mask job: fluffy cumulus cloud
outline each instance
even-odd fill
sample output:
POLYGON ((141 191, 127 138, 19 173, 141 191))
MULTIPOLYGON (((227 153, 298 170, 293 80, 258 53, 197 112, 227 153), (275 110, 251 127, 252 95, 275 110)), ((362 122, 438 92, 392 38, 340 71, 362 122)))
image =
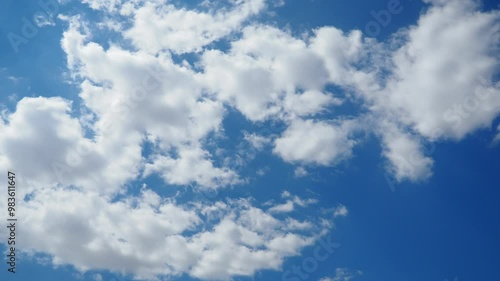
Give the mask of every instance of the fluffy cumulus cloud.
POLYGON ((128 196, 122 200, 112 201, 98 193, 54 187, 48 187, 31 192, 28 200, 22 202, 23 215, 20 224, 32 227, 19 233, 19 240, 23 240, 22 251, 29 253, 44 253, 49 255, 54 265, 72 265, 80 271, 105 269, 124 274, 132 274, 140 279, 150 280, 158 276, 175 276, 186 274, 197 278, 213 280, 227 280, 234 276, 252 276, 257 270, 268 269, 278 270, 286 257, 298 255, 302 248, 312 244, 330 229, 316 217, 303 222, 290 217, 275 217, 257 206, 249 199, 238 199, 205 203, 195 202, 188 204, 179 204, 172 198, 163 198, 148 188, 143 188, 138 196, 128 196))
POLYGON ((229 34, 240 27, 245 20, 252 16, 257 14, 263 10, 266 4, 266 0, 249 0, 247 1, 227 1, 232 4, 230 8, 207 12, 177 8, 173 5, 165 4, 162 0, 157 3, 151 2, 133 10, 133 26, 124 33, 125 37, 130 39, 135 46, 153 53, 157 53, 163 50, 168 50, 178 53, 183 53, 196 51, 200 51, 202 47, 220 38, 229 34))
POLYGON ((146 172, 162 170, 163 178, 170 184, 186 184, 193 182, 205 187, 213 187, 213 181, 220 179, 218 187, 237 182, 237 176, 227 168, 214 167, 210 159, 206 158, 207 152, 200 148, 200 142, 207 134, 218 131, 224 115, 224 108, 221 102, 205 95, 196 75, 189 67, 175 64, 169 55, 154 56, 146 52, 130 52, 118 46, 112 46, 106 50, 97 43, 89 41, 83 27, 74 19, 70 19, 70 28, 64 33, 62 44, 68 58, 68 63, 81 88, 80 96, 83 100, 86 107, 92 112, 94 119, 91 129, 95 132, 97 145, 102 147, 110 157, 123 157, 126 152, 135 154, 127 157, 130 165, 141 166, 144 162, 141 156, 141 145, 148 143, 157 148, 146 166, 146 172), (192 163, 196 163, 198 173, 191 175, 171 174, 192 163), (173 150, 178 156, 173 159, 168 156, 173 150), (193 151, 189 151, 188 145, 198 148, 193 151))
POLYGON ((310 120, 295 120, 280 138, 276 139, 275 144, 274 152, 282 157, 285 161, 294 162, 298 162, 310 164, 327 165, 333 164, 350 156, 352 148, 355 142, 349 138, 348 134, 341 126, 332 125, 322 121, 315 122, 310 120))
POLYGON ((492 81, 499 70, 498 52, 500 39, 499 10, 486 13, 477 12, 477 1, 451 0, 453 1, 428 1, 435 5, 419 19, 418 25, 410 28, 406 33, 407 42, 393 54, 394 72, 383 91, 387 96, 386 105, 399 112, 399 116, 418 133, 431 139, 442 138, 460 139, 479 128, 490 127, 493 119, 500 111, 500 84, 492 81))
POLYGON ((199 184, 200 186, 214 189, 220 186, 225 186, 237 184, 241 182, 237 174, 233 171, 226 168, 222 169, 214 166, 211 161, 207 152, 198 147, 183 147, 179 149, 179 157, 174 159, 166 156, 159 156, 150 164, 146 164, 144 175, 145 177, 152 173, 156 172, 161 174, 165 181, 173 184, 182 185, 199 184))
POLYGON ((208 88, 216 94, 220 99, 232 105, 245 115, 249 120, 260 121, 270 118, 288 119, 298 117, 313 116, 320 113, 329 107, 341 104, 342 100, 334 94, 324 90, 329 81, 329 75, 321 56, 315 52, 308 43, 274 27, 256 25, 247 27, 242 32, 242 37, 231 43, 231 48, 227 53, 216 50, 210 50, 204 53, 202 60, 204 68, 204 78, 208 88), (225 83, 219 83, 220 77, 225 77, 225 83))
POLYGON ((116 167, 106 155, 93 140, 85 138, 84 130, 77 119, 71 117, 71 102, 60 98, 25 98, 18 102, 15 112, 7 116, 5 121, 0 122, 1 130, 6 133, 0 137, 0 148, 2 152, 0 159, 1 168, 5 170, 14 167, 23 177, 26 181, 24 188, 30 190, 34 188, 48 184, 60 183, 66 185, 77 185, 88 190, 100 189, 102 193, 109 193, 116 192, 121 184, 133 178, 136 170, 132 162, 134 158, 133 151, 124 151, 122 158, 130 157, 128 161, 122 161, 112 177, 106 174, 107 170, 106 166, 111 169, 116 167), (96 182, 100 182, 103 186, 96 186, 96 182))
POLYGON ((365 93, 369 98, 371 106, 377 109, 377 116, 381 134, 385 157, 389 160, 389 169, 398 180, 409 179, 415 181, 430 177, 433 160, 426 155, 421 143, 426 139, 431 141, 446 139, 459 140, 481 128, 489 128, 499 112, 500 92, 500 84, 494 81, 499 69, 498 52, 500 39, 499 10, 486 13, 478 11, 478 3, 474 1, 456 1, 429 1, 433 6, 419 19, 418 24, 401 32, 405 42, 391 54, 389 66, 392 73, 377 90, 365 93))
POLYGON ((338 217, 341 216, 339 217, 347 216, 348 214, 348 209, 343 205, 341 205, 337 207, 334 212, 334 217, 338 217))
MULTIPOLYGON (((301 207, 306 207, 309 205, 318 203, 319 202, 315 199, 309 198, 311 199, 303 199, 297 196, 292 196, 288 191, 284 191, 282 194, 282 198, 286 199, 286 202, 285 202, 281 204, 276 204, 269 208, 267 212, 274 213, 288 213, 294 211, 296 208, 296 206, 301 207)), ((345 207, 341 205, 339 208, 345 207)))
MULTIPOLYGON (((23 225, 31 227, 19 234, 27 252, 47 253, 54 264, 70 264, 80 270, 107 269, 145 279, 186 274, 201 279, 229 280, 234 276, 250 276, 262 269, 279 270, 285 258, 296 255, 326 232, 332 223, 317 216, 305 220, 294 217, 295 211, 310 207, 318 202, 314 199, 306 199, 284 192, 280 201, 260 206, 251 199, 181 202, 146 188, 137 195, 126 194, 131 182, 157 176, 167 185, 197 186, 206 191, 243 185, 248 180, 226 159, 221 160, 219 143, 227 137, 223 123, 229 114, 237 112, 251 125, 283 124, 285 128, 268 133, 246 127, 241 141, 251 145, 256 153, 265 153, 295 165, 295 177, 307 177, 317 165, 330 167, 349 160, 364 136, 372 134, 379 139, 388 172, 398 180, 420 181, 431 176, 434 161, 428 144, 434 141, 460 140, 479 129, 491 127, 500 110, 500 95, 498 50, 500 39, 499 10, 483 12, 474 0, 425 1, 429 6, 415 25, 401 30, 387 43, 365 38, 360 31, 342 31, 334 27, 321 27, 300 37, 279 27, 256 21, 256 17, 282 1, 249 0, 224 2, 204 1, 205 6, 181 7, 168 1, 86 0, 87 4, 103 22, 91 22, 81 15, 60 15, 58 24, 66 26, 60 44, 66 55, 68 76, 78 89, 82 113, 68 100, 56 97, 33 97, 21 99, 14 110, 1 112, 0 128, 0 169, 15 167, 24 180, 22 193, 23 225), (340 107, 354 103, 361 111, 343 117, 340 107), (113 39, 99 40, 99 32, 107 28, 113 39)), ((347 207, 340 205, 330 218, 337 219, 348 214, 347 207)), ((323 280, 351 280, 349 273, 337 270, 337 277, 323 280)))
POLYGON ((388 160, 389 165, 388 170, 394 176, 396 180, 400 181, 404 179, 415 181, 426 179, 432 175, 432 168, 434 161, 430 157, 425 155, 432 153, 432 146, 425 146, 422 142, 421 137, 404 131, 400 128, 393 124, 386 124, 382 126, 382 131, 383 154, 388 160))

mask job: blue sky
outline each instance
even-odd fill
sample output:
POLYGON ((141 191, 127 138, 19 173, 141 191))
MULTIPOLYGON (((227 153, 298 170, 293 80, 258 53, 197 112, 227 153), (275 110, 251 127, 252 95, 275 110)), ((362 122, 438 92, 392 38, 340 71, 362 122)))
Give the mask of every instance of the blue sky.
MULTIPOLYGON (((0 280, 241 280, 388 281, 499 280, 500 242, 498 172, 500 153, 499 10, 497 1, 449 0, 300 1, 256 0, 234 1, 133 1, 109 0, 17 2, 8 0, 0 3, 0 132, 0 171, 14 170, 18 175, 17 273, 8 273, 5 261, 0 272, 0 280), (33 36, 26 36, 26 23, 37 30, 33 36)), ((0 245, 5 252, 7 232, 2 226, 0 245)), ((2 197, 0 208, 6 210, 6 198, 2 197)))

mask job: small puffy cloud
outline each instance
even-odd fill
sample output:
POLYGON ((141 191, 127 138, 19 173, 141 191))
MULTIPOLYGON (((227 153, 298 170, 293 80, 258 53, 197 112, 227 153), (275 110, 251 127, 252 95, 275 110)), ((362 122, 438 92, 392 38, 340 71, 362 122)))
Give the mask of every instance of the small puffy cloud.
POLYGON ((346 268, 338 268, 337 267, 336 272, 334 277, 325 277, 320 279, 319 281, 349 281, 364 274, 360 271, 358 270, 356 271, 352 271, 346 268))
POLYGON ((245 141, 246 141, 250 144, 257 150, 262 150, 265 146, 271 142, 271 139, 267 137, 262 136, 254 133, 245 133, 244 136, 245 141))
POLYGON ((291 197, 291 193, 289 191, 285 190, 284 190, 281 195, 282 198, 287 198, 291 197))
POLYGON ((350 157, 355 141, 351 140, 347 132, 340 126, 330 124, 323 121, 301 120, 298 119, 293 121, 289 127, 282 136, 275 140, 275 146, 273 151, 287 162, 323 165, 331 165, 337 163, 350 157))
POLYGON ((52 17, 54 16, 43 12, 39 12, 41 13, 35 13, 33 17, 33 20, 35 24, 38 28, 42 28, 46 26, 54 26, 55 24, 55 22, 52 17))
POLYGON ((268 212, 273 213, 285 213, 292 212, 294 209, 294 203, 291 201, 287 201, 287 202, 282 204, 276 205, 268 209, 268 212))
POLYGON ((297 167, 294 171, 294 176, 297 178, 304 177, 308 175, 308 174, 307 170, 303 167, 297 167))
POLYGON ((286 220, 286 222, 287 228, 290 230, 306 230, 310 229, 314 227, 314 224, 308 221, 299 221, 295 219, 291 218, 290 218, 286 220))
POLYGON ((348 215, 348 210, 345 206, 341 204, 342 205, 340 205, 335 209, 334 213, 334 217, 344 217, 348 215))
POLYGON ((429 178, 432 174, 432 168, 434 161, 424 153, 424 148, 419 137, 405 132, 393 125, 388 125, 383 127, 382 131, 383 151, 383 155, 389 160, 389 170, 399 182, 404 179, 408 179, 412 181, 420 181, 429 178))
POLYGON ((282 198, 286 199, 288 200, 284 203, 275 205, 268 209, 268 212, 273 213, 287 213, 291 212, 295 210, 295 206, 304 207, 306 207, 312 204, 315 204, 319 201, 313 198, 303 199, 296 195, 291 195, 288 191, 284 191, 282 194, 282 198))

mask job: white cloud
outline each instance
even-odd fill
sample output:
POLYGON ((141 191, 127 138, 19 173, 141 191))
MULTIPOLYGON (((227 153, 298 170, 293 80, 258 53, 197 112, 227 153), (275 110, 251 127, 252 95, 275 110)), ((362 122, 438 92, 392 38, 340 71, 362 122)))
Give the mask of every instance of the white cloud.
POLYGON ((109 12, 115 11, 122 3, 122 1, 120 0, 84 0, 81 2, 88 4, 92 9, 99 10, 104 9, 109 12))
POLYGON ((40 98, 25 98, 18 102, 15 112, 6 116, 5 121, 0 124, 3 133, 0 137, 0 147, 2 158, 2 168, 14 167, 18 167, 23 169, 22 173, 28 178, 33 179, 45 180, 45 182, 57 181, 52 173, 48 172, 51 162, 59 158, 63 159, 66 154, 66 146, 72 146, 83 141, 83 132, 77 120, 70 118, 67 114, 71 106, 70 102, 61 98, 40 98), (60 132, 57 128, 63 129, 65 133, 60 132))
POLYGON ((269 212, 272 213, 286 213, 290 212, 294 210, 294 203, 291 201, 287 201, 287 202, 282 204, 276 205, 268 209, 269 212))
POLYGON ((217 11, 204 12, 177 8, 173 5, 159 2, 159 5, 152 3, 147 3, 133 12, 134 16, 134 22, 132 28, 128 30, 124 33, 126 37, 131 40, 136 47, 153 53, 157 53, 163 50, 170 50, 176 53, 183 53, 187 52, 200 51, 202 47, 230 33, 240 27, 242 23, 250 17, 259 13, 265 8, 265 0, 249 0, 247 1, 228 1, 234 5, 229 9, 221 9, 217 11))
MULTIPOLYGON (((21 224, 27 226, 26 231, 19 232, 19 240, 24 241, 19 250, 35 253, 44 253, 50 255, 53 265, 72 265, 80 271, 97 270, 105 269, 124 274, 132 274, 137 278, 152 279, 158 276, 177 276, 184 273, 196 278, 215 280, 227 280, 234 276, 252 276, 256 271, 266 269, 279 270, 285 258, 298 254, 302 248, 312 244, 328 229, 323 227, 319 216, 309 221, 300 221, 292 217, 276 218, 251 204, 249 199, 237 199, 205 203, 197 202, 181 204, 170 198, 162 198, 150 189, 143 189, 137 197, 127 196, 119 200, 104 197, 97 193, 61 188, 46 188, 34 191, 30 196, 29 201, 22 201, 19 206, 23 211, 23 216, 19 218, 21 224), (302 232, 306 230, 310 231, 308 235, 295 233, 297 230, 302 232)), ((0 207, 5 207, 3 201, 0 207)))
POLYGON ((432 174, 432 168, 434 161, 424 153, 424 149, 419 136, 413 135, 404 132, 399 128, 392 124, 388 124, 382 126, 381 130, 383 146, 383 154, 389 161, 389 168, 388 168, 398 181, 402 181, 404 179, 408 179, 412 181, 418 181, 428 179, 432 174))
POLYGON ((294 171, 294 176, 297 178, 304 177, 308 175, 308 174, 307 170, 303 167, 297 167, 294 171))
MULTIPOLYGON (((360 32, 354 31, 346 34, 332 27, 325 27, 317 30, 311 41, 311 47, 324 61, 332 82, 355 94, 370 111, 368 115, 376 119, 380 124, 391 123, 397 124, 398 129, 390 129, 388 133, 381 133, 385 156, 392 162, 389 168, 399 180, 409 179, 414 181, 425 179, 431 175, 432 159, 419 152, 421 140, 453 139, 459 140, 480 128, 487 128, 500 111, 500 83, 492 81, 500 65, 497 56, 500 39, 499 11, 479 12, 477 2, 469 0, 455 0, 451 1, 427 1, 433 5, 420 18, 417 24, 396 34, 390 43, 379 43, 370 39, 363 39, 360 32), (414 158, 413 163, 407 164, 408 157, 414 158)), ((366 129, 378 131, 379 124, 366 129)))
MULTIPOLYGON (((106 174, 105 166, 113 166, 109 158, 104 157, 95 142, 84 137, 84 132, 77 119, 70 116, 72 103, 59 97, 49 98, 37 97, 39 98, 24 98, 17 103, 16 111, 4 117, 8 122, 0 124, 1 129, 5 133, 0 136, 0 168, 5 169, 15 167, 26 181, 25 192, 27 193, 37 186, 42 186, 57 183, 68 185, 74 185, 91 190, 99 190, 103 193, 111 193, 117 191, 121 183, 134 177, 134 167, 126 165, 126 161, 121 163, 123 168, 114 170, 114 177, 106 174)), ((133 155, 124 154, 132 159, 133 155)))
POLYGON ((285 190, 284 190, 281 195, 282 198, 287 198, 291 197, 291 193, 289 191, 285 190))
POLYGON ((266 137, 253 133, 245 133, 244 135, 244 139, 249 143, 257 150, 262 150, 266 145, 270 143, 270 138, 266 137))
POLYGON ((291 112, 298 116, 304 116, 313 115, 325 110, 328 106, 335 105, 339 105, 343 102, 336 98, 333 98, 331 94, 326 94, 319 91, 314 90, 310 90, 305 92, 301 94, 295 94, 287 95, 284 101, 284 106, 287 112, 291 112))
POLYGON ((314 226, 314 224, 308 221, 299 221, 295 219, 291 218, 290 218, 286 220, 287 229, 292 230, 308 230, 313 228, 314 226))
POLYGON ((311 49, 307 42, 296 38, 281 30, 268 26, 259 25, 244 28, 242 38, 232 42, 230 50, 226 53, 216 50, 210 50, 203 53, 202 62, 204 70, 203 78, 209 89, 217 95, 219 99, 235 107, 251 121, 262 121, 269 117, 280 118, 291 118, 295 116, 312 116, 324 111, 329 105, 338 105, 342 102, 330 93, 323 92, 324 87, 328 84, 328 72, 320 56, 311 49), (224 77, 224 83, 219 83, 220 77, 224 77))
MULTIPOLYGON (((15 167, 26 181, 19 196, 23 211, 22 224, 30 227, 19 234, 25 250, 50 254, 54 265, 70 264, 81 270, 106 269, 148 279, 158 275, 175 276, 185 274, 202 279, 230 279, 235 276, 250 276, 262 269, 279 270, 285 258, 299 254, 302 248, 312 244, 331 222, 312 219, 303 221, 287 216, 299 208, 305 208, 318 202, 283 192, 283 203, 272 205, 265 211, 255 207, 247 199, 200 203, 180 204, 171 198, 164 198, 145 187, 137 198, 125 194, 127 183, 155 173, 161 176, 167 184, 186 185, 193 184, 213 189, 243 183, 243 177, 226 165, 217 165, 205 144, 216 134, 221 134, 227 108, 236 109, 252 123, 264 121, 285 123, 289 128, 269 136, 249 131, 245 139, 260 151, 271 142, 274 153, 287 162, 298 164, 295 174, 301 176, 313 165, 332 166, 350 158, 357 140, 354 133, 361 129, 380 137, 389 169, 398 180, 420 181, 431 176, 433 161, 424 148, 424 142, 442 139, 460 139, 480 128, 488 127, 500 111, 499 83, 491 82, 498 68, 499 11, 481 12, 473 0, 427 1, 432 4, 415 26, 400 31, 389 44, 363 38, 360 31, 343 32, 333 27, 323 27, 300 39, 278 28, 246 22, 254 15, 263 12, 266 4, 263 0, 233 1, 228 9, 206 11, 181 9, 169 4, 137 1, 125 4, 115 0, 87 0, 92 9, 103 9, 105 25, 133 44, 133 51, 115 42, 101 44, 95 41, 93 26, 82 17, 60 16, 69 23, 61 41, 70 75, 78 88, 85 115, 77 119, 69 101, 59 98, 22 98, 13 112, 3 112, 0 126, 0 169, 15 167), (362 116, 339 116, 334 120, 321 119, 321 113, 330 112, 347 100, 358 103, 364 111, 362 116), (175 62, 171 53, 198 52, 197 63, 175 62), (227 50, 207 49, 208 45, 222 37, 230 42, 227 50), (341 96, 325 90, 332 83, 344 90, 341 96), (124 26, 116 12, 131 20, 129 30, 119 30, 124 26), (149 155, 141 154, 146 142, 153 147, 149 155), (113 200, 118 193, 123 199, 113 200)), ((345 216, 349 211, 342 205, 333 211, 335 217, 345 216)), ((333 280, 349 280, 350 276, 341 269, 333 280)))
POLYGON ((322 278, 318 281, 349 281, 356 277, 361 276, 364 274, 360 271, 350 271, 349 269, 343 268, 337 268, 336 271, 335 277, 332 278, 328 277, 322 278))
POLYGON ((341 127, 337 125, 332 125, 322 121, 315 122, 310 120, 294 120, 281 137, 275 140, 274 153, 278 155, 286 161, 300 163, 308 164, 329 165, 337 163, 350 157, 355 141, 349 139, 348 133, 341 127))
POLYGON ((500 84, 486 82, 492 79, 500 65, 497 55, 500 39, 500 26, 498 22, 500 15, 498 10, 486 13, 477 11, 478 5, 476 1, 450 0, 452 1, 428 1, 434 4, 419 20, 417 24, 404 33, 408 41, 392 55, 393 74, 381 94, 387 96, 381 102, 386 107, 398 112, 398 117, 424 136, 433 139, 444 137, 458 140, 480 128, 490 127, 493 119, 500 111, 500 84))
POLYGON ((151 157, 154 162, 146 165, 146 175, 155 172, 160 173, 167 183, 183 185, 193 183, 213 188, 239 183, 238 175, 226 167, 215 167, 207 152, 200 146, 200 142, 210 133, 218 131, 224 115, 222 103, 204 95, 196 74, 189 67, 176 65, 168 55, 155 56, 142 52, 132 52, 113 45, 106 50, 96 43, 87 41, 86 36, 81 33, 80 25, 70 18, 70 28, 65 32, 62 42, 63 47, 68 55, 68 63, 73 73, 83 79, 80 96, 83 100, 86 107, 97 116, 92 128, 96 134, 96 141, 109 159, 122 159, 112 163, 113 174, 121 170, 126 162, 133 167, 139 167, 145 164, 141 156, 141 146, 146 139, 158 148, 151 157), (171 150, 177 150, 181 157, 173 158, 164 155, 171 150), (182 169, 193 165, 196 173, 182 169), (126 150, 137 153, 127 157, 126 150), (189 152, 189 147, 195 148, 189 152))
POLYGON ((46 26, 54 26, 55 24, 54 20, 53 20, 52 16, 42 12, 43 13, 37 13, 33 16, 33 20, 35 24, 38 28, 42 28, 46 26))
POLYGON ((188 185, 195 183, 203 187, 214 188, 238 184, 242 182, 237 174, 233 171, 227 168, 223 168, 215 167, 210 160, 210 155, 205 151, 198 147, 192 147, 188 146, 179 148, 178 154, 178 158, 172 158, 168 156, 156 156, 152 163, 147 163, 145 167, 144 176, 147 176, 154 172, 161 174, 165 181, 170 184, 183 185, 188 185))
POLYGON ((432 159, 423 153, 421 142, 427 140, 450 139, 459 140, 478 129, 490 127, 492 122, 500 111, 500 83, 493 80, 500 64, 496 55, 498 51, 500 39, 499 11, 479 12, 477 1, 467 0, 454 0, 452 1, 427 1, 433 5, 420 18, 416 25, 400 30, 388 43, 379 43, 371 39, 363 39, 360 32, 354 31, 346 35, 335 28, 327 27, 319 29, 311 40, 311 48, 322 57, 329 72, 330 80, 356 95, 369 110, 368 119, 372 118, 377 121, 366 126, 366 131, 374 131, 382 137, 383 152, 390 162, 388 169, 399 180, 419 181, 428 178, 432 173, 432 159), (395 125, 385 127, 387 123, 395 125))
POLYGON ((303 199, 296 195, 292 196, 288 191, 284 191, 282 194, 282 198, 284 198, 288 200, 284 203, 275 205, 268 209, 268 212, 273 213, 287 213, 291 212, 295 210, 295 206, 303 207, 307 207, 308 205, 315 204, 319 201, 313 198, 303 199))
POLYGON ((315 30, 315 36, 311 40, 311 50, 321 58, 328 72, 328 76, 330 81, 338 85, 346 86, 363 79, 370 81, 367 76, 354 67, 353 64, 357 63, 365 52, 367 51, 367 47, 363 41, 361 32, 357 30, 345 34, 340 30, 334 27, 325 27, 315 30))
POLYGON ((334 217, 344 217, 348 215, 348 210, 344 205, 340 204, 335 210, 334 213, 334 217))
POLYGON ((279 107, 275 104, 278 99, 278 95, 273 89, 272 80, 268 69, 261 67, 250 58, 242 55, 235 55, 229 56, 214 50, 203 53, 203 61, 205 65, 205 75, 206 83, 209 89, 217 94, 218 98, 234 106, 249 119, 254 121, 263 120, 268 116, 275 114, 279 112, 279 107), (225 77, 225 83, 219 83, 220 77, 225 77))

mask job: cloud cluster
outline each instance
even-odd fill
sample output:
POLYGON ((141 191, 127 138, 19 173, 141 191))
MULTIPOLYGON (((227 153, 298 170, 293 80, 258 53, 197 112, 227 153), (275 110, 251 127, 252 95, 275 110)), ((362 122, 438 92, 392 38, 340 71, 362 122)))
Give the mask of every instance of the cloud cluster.
MULTIPOLYGON (((494 81, 498 68, 499 11, 481 12, 475 1, 428 2, 432 5, 420 18, 417 24, 402 30, 389 42, 380 42, 364 37, 360 31, 344 32, 334 27, 321 27, 305 38, 298 38, 279 28, 263 24, 245 23, 251 16, 263 11, 269 3, 254 0, 236 2, 218 12, 211 10, 190 10, 163 3, 133 3, 135 9, 126 9, 128 4, 117 4, 119 14, 128 16, 133 24, 118 32, 123 38, 131 40, 137 51, 132 51, 113 43, 106 51, 98 42, 93 42, 87 27, 75 18, 68 19, 70 23, 62 42, 72 74, 81 79, 81 97, 96 119, 91 128, 98 136, 108 133, 101 139, 124 143, 119 147, 138 152, 143 142, 151 142, 160 149, 144 164, 139 154, 126 159, 137 159, 126 168, 130 171, 135 166, 146 165, 146 174, 159 173, 168 184, 195 184, 213 188, 241 183, 240 176, 228 167, 218 167, 211 161, 210 154, 203 146, 203 140, 212 133, 220 131, 227 107, 236 109, 252 122, 275 120, 289 126, 278 136, 260 136, 251 140, 262 149, 262 141, 273 144, 273 152, 285 161, 304 166, 333 166, 351 157, 359 131, 380 137, 388 170, 398 180, 416 181, 428 178, 432 173, 433 160, 422 150, 422 142, 443 139, 459 140, 478 129, 488 127, 499 112, 499 83, 494 81), (322 114, 333 112, 347 100, 365 109, 360 116, 344 116, 333 119, 324 118, 322 114), (199 62, 175 61, 174 53, 197 52, 199 62), (228 41, 229 49, 222 50, 209 44, 222 38, 228 41), (197 162, 195 173, 182 174, 182 166, 197 162), (330 84, 344 89, 340 94, 328 91, 330 84), (190 24, 185 26, 186 14, 190 15, 190 24), (236 38, 227 35, 240 32, 236 38), (142 21, 148 21, 147 29, 142 21)), ((94 3, 92 7, 97 9, 105 7, 94 3)))
MULTIPOLYGON (((0 127, 0 170, 16 167, 25 180, 21 194, 24 224, 31 227, 22 234, 28 251, 50 253, 54 264, 71 264, 82 271, 101 268, 134 275, 139 278, 153 278, 158 275, 176 276, 184 274, 203 279, 229 279, 233 276, 250 276, 262 269, 279 270, 285 258, 297 254, 327 230, 322 220, 301 221, 289 216, 297 207, 305 208, 317 202, 283 193, 285 201, 263 210, 248 199, 222 200, 208 204, 200 202, 178 203, 172 198, 162 198, 152 190, 143 190, 137 197, 126 193, 125 184, 157 174, 168 185, 194 185, 206 189, 226 188, 245 183, 245 178, 225 161, 217 161, 207 143, 216 143, 225 133, 224 123, 229 111, 238 111, 252 125, 273 122, 284 124, 284 130, 270 134, 248 130, 242 138, 261 153, 270 152, 284 161, 297 165, 295 176, 307 176, 307 171, 318 166, 333 166, 352 158, 354 146, 361 145, 363 134, 373 134, 379 138, 388 171, 398 180, 420 181, 431 176, 434 160, 426 154, 425 143, 440 140, 460 140, 479 129, 491 127, 500 110, 500 83, 495 81, 499 70, 500 14, 498 10, 484 12, 474 0, 426 1, 429 5, 416 24, 401 30, 385 43, 366 38, 357 30, 346 32, 333 27, 321 27, 300 38, 281 28, 252 20, 280 1, 249 0, 228 1, 223 6, 205 0, 206 8, 179 7, 166 1, 86 0, 88 6, 104 15, 100 24, 93 24, 80 15, 59 16, 66 26, 60 43, 66 55, 69 75, 78 88, 84 114, 78 114, 70 101, 56 97, 35 97, 20 99, 14 112, 2 112, 0 127), (97 35, 104 28, 116 34, 117 41, 102 42, 97 35), (341 115, 345 103, 354 104, 361 109, 349 115, 341 115)), ((335 217, 347 216, 347 208, 341 206, 335 210, 335 217)))
POLYGON ((286 257, 298 255, 303 247, 310 245, 330 230, 317 218, 301 221, 288 217, 274 217, 254 204, 251 199, 232 199, 208 203, 194 202, 181 204, 172 198, 163 198, 148 188, 142 189, 139 195, 126 197, 117 201, 112 201, 98 193, 53 187, 36 190, 29 194, 29 200, 23 202, 20 207, 23 211, 19 223, 30 228, 19 232, 19 241, 23 241, 22 250, 29 253, 44 253, 50 255, 52 263, 56 266, 70 264, 80 271, 104 269, 123 274, 132 274, 138 279, 151 280, 159 276, 178 276, 185 274, 202 279, 228 280, 233 276, 252 276, 257 270, 268 269, 278 270, 286 257))

